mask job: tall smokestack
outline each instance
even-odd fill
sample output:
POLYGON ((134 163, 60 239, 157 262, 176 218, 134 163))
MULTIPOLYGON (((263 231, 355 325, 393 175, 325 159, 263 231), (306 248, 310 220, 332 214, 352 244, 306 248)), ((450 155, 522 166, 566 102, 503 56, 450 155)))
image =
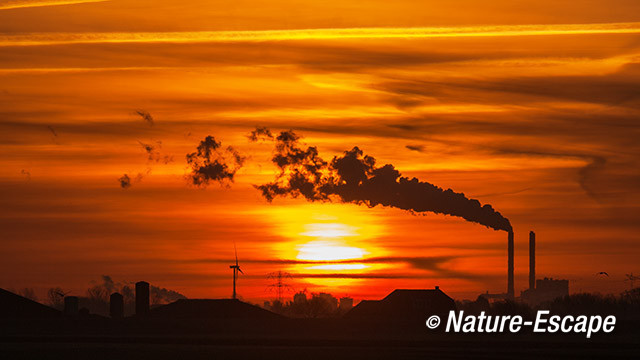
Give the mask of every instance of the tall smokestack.
POLYGON ((529 287, 531 290, 535 289, 535 233, 532 231, 530 231, 529 236, 529 251, 530 259, 529 280, 529 287))
POLYGON ((513 231, 509 231, 508 234, 508 284, 507 297, 512 300, 514 299, 514 235, 513 231))

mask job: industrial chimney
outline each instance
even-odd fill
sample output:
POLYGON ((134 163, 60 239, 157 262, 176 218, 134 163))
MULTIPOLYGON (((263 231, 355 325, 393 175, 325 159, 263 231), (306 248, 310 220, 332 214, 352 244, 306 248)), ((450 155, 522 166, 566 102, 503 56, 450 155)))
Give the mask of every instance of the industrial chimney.
POLYGON ((508 284, 507 297, 512 300, 514 299, 514 235, 513 231, 509 231, 508 234, 508 284))
POLYGON ((535 233, 532 231, 530 231, 529 236, 529 253, 530 257, 529 282, 529 289, 534 290, 535 288, 535 233))
POLYGON ((136 282, 135 290, 136 312, 136 316, 144 317, 148 316, 149 312, 149 283, 144 281, 136 282))

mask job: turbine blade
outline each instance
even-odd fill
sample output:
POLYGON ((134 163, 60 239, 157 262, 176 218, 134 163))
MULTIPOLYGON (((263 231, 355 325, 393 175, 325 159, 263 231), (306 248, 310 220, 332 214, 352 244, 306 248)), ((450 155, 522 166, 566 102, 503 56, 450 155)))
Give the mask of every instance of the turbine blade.
POLYGON ((234 242, 234 251, 235 253, 236 267, 238 264, 237 249, 235 241, 234 242))
POLYGON ((237 268, 240 273, 244 274, 244 273, 240 268, 239 266, 238 268, 237 268))

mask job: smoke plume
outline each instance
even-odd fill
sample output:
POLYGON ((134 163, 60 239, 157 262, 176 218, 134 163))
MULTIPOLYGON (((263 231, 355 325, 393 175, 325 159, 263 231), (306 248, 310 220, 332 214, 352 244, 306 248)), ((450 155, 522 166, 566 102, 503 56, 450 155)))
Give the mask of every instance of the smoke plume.
POLYGON ((143 110, 137 110, 134 112, 138 115, 146 122, 151 126, 155 125, 154 124, 154 119, 151 114, 147 111, 143 110))
POLYGON ((272 183, 255 186, 269 202, 276 197, 297 197, 302 196, 309 201, 330 201, 335 200, 348 203, 363 204, 370 207, 380 205, 402 209, 415 213, 429 212, 454 216, 498 230, 512 231, 511 223, 489 204, 482 205, 478 200, 468 198, 462 193, 457 193, 450 189, 445 190, 432 184, 413 178, 404 177, 391 165, 377 166, 375 158, 365 154, 357 146, 328 162, 319 157, 317 148, 312 146, 304 148, 299 142, 300 137, 292 131, 284 131, 277 136, 274 155, 272 161, 281 171, 272 183))
POLYGON ((268 128, 264 127, 256 127, 256 129, 252 131, 247 136, 250 142, 257 142, 261 140, 264 141, 269 140, 273 140, 274 138, 273 134, 272 133, 268 128))
POLYGON ((131 187, 131 178, 126 174, 125 174, 118 179, 121 188, 126 189, 130 187, 131 187))
POLYGON ((149 144, 138 141, 138 142, 147 154, 149 162, 153 162, 167 164, 173 161, 173 157, 169 155, 164 155, 161 153, 162 143, 161 141, 157 141, 155 145, 153 144, 149 144))
POLYGON ((207 186, 211 181, 218 182, 223 185, 228 182, 232 182, 236 172, 241 168, 246 159, 240 153, 230 146, 223 149, 221 142, 217 141, 213 136, 209 135, 205 139, 201 141, 197 148, 197 151, 186 155, 187 162, 191 171, 188 177, 193 184, 197 186, 207 186))
POLYGON ((48 125, 47 128, 52 134, 54 137, 58 137, 58 135, 56 131, 52 126, 48 125))

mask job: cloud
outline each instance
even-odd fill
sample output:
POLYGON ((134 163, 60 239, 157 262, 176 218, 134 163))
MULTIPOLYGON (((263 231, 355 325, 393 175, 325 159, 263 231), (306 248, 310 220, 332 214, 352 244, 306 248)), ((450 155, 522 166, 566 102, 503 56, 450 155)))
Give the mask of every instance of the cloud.
POLYGON ((525 104, 538 105, 546 100, 556 103, 560 101, 599 104, 632 109, 637 109, 640 104, 640 87, 638 83, 640 76, 640 64, 628 58, 626 64, 615 68, 609 73, 582 74, 574 75, 545 74, 536 76, 516 74, 506 77, 499 75, 478 77, 464 76, 442 79, 435 78, 425 79, 415 79, 409 78, 397 79, 387 78, 370 86, 374 89, 394 95, 388 101, 400 108, 407 107, 407 99, 411 100, 411 107, 430 104, 435 97, 439 102, 456 103, 467 103, 479 109, 479 105, 510 105, 521 106, 525 104))
MULTIPOLYGON (((440 264, 454 259, 454 257, 448 256, 414 257, 386 256, 388 257, 371 257, 359 259, 351 259, 324 261, 325 260, 310 260, 288 259, 262 259, 250 258, 241 260, 244 263, 267 264, 294 265, 297 264, 306 264, 310 265, 323 264, 351 264, 355 263, 378 264, 383 264, 406 263, 413 265, 417 268, 428 269, 432 269, 440 264)), ((186 261, 192 263, 226 263, 234 260, 226 258, 200 258, 186 261)))
POLYGON ((299 40, 365 39, 409 39, 432 38, 471 38, 486 37, 490 38, 505 37, 567 35, 620 34, 633 34, 640 33, 640 23, 604 23, 602 24, 562 24, 540 25, 503 25, 444 27, 407 27, 331 28, 274 30, 163 32, 137 32, 81 33, 68 33, 52 35, 31 34, 27 35, 8 35, 0 36, 0 46, 26 46, 68 44, 116 43, 214 43, 219 42, 224 43, 299 40))
POLYGON ((6 1, 0 1, 0 10, 18 9, 23 8, 40 7, 51 6, 72 5, 77 4, 92 3, 105 2, 110 0, 10 0, 6 1))
POLYGON ((586 165, 579 169, 578 174, 578 182, 581 187, 588 196, 596 200, 601 200, 601 197, 596 189, 594 189, 590 181, 592 177, 603 171, 607 162, 606 158, 600 155, 596 155, 574 152, 551 151, 516 148, 496 148, 493 153, 500 154, 506 154, 523 155, 544 157, 565 158, 577 158, 587 161, 586 165))
POLYGON ((410 150, 419 152, 423 152, 425 149, 426 148, 422 145, 406 145, 405 147, 410 150))
MULTIPOLYGON (((350 273, 346 272, 336 273, 315 274, 301 273, 292 273, 292 277, 297 278, 337 278, 390 279, 444 277, 450 278, 473 279, 483 278, 483 276, 452 270, 447 267, 446 263, 457 258, 456 256, 409 257, 403 256, 391 256, 389 257, 373 257, 369 258, 325 261, 289 259, 243 259, 241 263, 250 264, 291 265, 315 265, 338 264, 406 264, 415 269, 431 272, 433 274, 429 275, 423 273, 417 274, 381 273, 350 273)), ((232 259, 218 258, 207 258, 201 259, 188 260, 189 263, 217 263, 224 264, 232 262, 232 259)))

